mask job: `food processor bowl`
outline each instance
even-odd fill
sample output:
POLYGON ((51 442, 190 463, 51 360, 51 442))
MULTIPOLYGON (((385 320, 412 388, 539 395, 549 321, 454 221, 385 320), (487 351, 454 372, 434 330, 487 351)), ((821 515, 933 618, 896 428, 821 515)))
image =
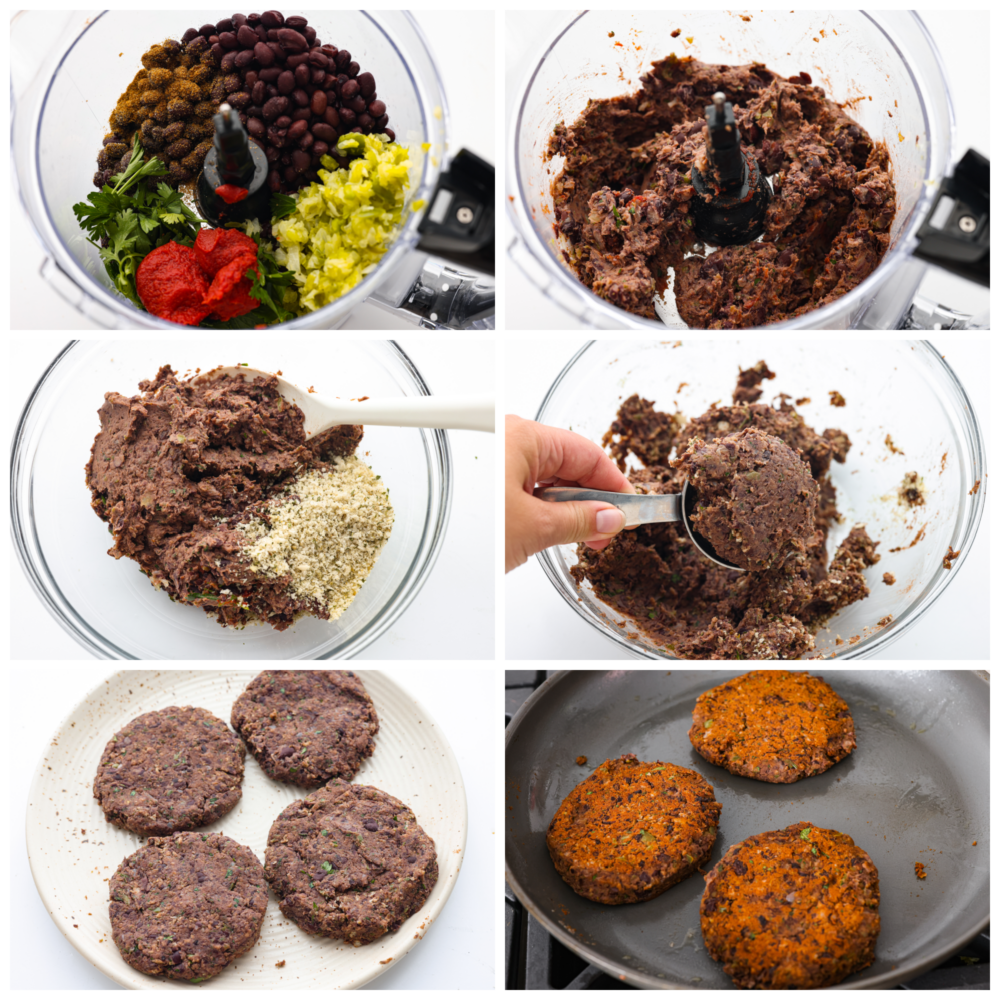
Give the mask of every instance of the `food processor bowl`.
MULTIPOLYGON (((882 650, 916 624, 960 571, 974 541, 985 504, 986 462, 984 442, 973 404, 945 360, 929 343, 879 340, 799 343, 756 339, 668 342, 624 340, 591 342, 572 358, 549 390, 535 418, 541 423, 567 428, 599 443, 624 399, 635 393, 656 403, 659 410, 697 418, 713 403, 729 404, 738 372, 764 359, 777 378, 763 382, 762 403, 777 402, 780 392, 804 403, 796 407, 807 424, 819 432, 832 427, 846 432, 852 443, 845 464, 832 463, 830 473, 842 519, 831 527, 827 548, 830 557, 855 524, 864 524, 881 560, 864 572, 870 596, 839 611, 815 636, 815 649, 803 658, 864 658, 882 650), (900 504, 898 491, 907 473, 915 471, 922 480, 925 503, 912 507, 900 504), (833 390, 844 396, 844 407, 830 405, 833 390), (944 568, 948 548, 961 554, 944 568), (887 571, 896 578, 891 586, 882 581, 887 571)), ((547 548, 537 556, 548 578, 568 604, 597 630, 639 658, 674 658, 641 631, 640 625, 598 598, 588 580, 578 586, 570 571, 577 561, 575 545, 547 548)), ((641 467, 631 455, 629 465, 641 467)))
MULTIPOLYGON (((89 318, 108 329, 176 329, 175 325, 144 312, 114 292, 96 247, 87 241, 71 208, 92 192, 97 157, 115 104, 141 67, 141 57, 154 43, 181 36, 186 30, 230 15, 203 11, 142 11, 69 12, 50 58, 24 87, 13 113, 12 136, 15 171, 22 203, 48 255, 43 272, 60 294, 89 318)), ((448 107, 439 74, 427 41, 410 13, 395 11, 369 12, 341 10, 303 12, 321 40, 349 49, 353 58, 376 78, 379 94, 385 99, 397 141, 409 147, 413 168, 408 201, 431 199, 441 174, 450 164, 448 107), (420 149, 424 142, 432 146, 426 156, 420 149)), ((381 263, 354 289, 327 306, 280 325, 284 329, 326 329, 341 326, 352 310, 402 270, 420 274, 413 252, 418 243, 421 212, 411 213, 381 263)))
POLYGON ((804 71, 889 151, 898 202, 889 249, 878 268, 858 286, 832 303, 769 329, 896 328, 909 307, 928 264, 913 257, 918 230, 930 210, 938 182, 952 169, 954 118, 941 56, 916 12, 798 11, 790 12, 687 11, 683 12, 586 12, 573 15, 545 46, 514 102, 510 121, 507 206, 518 234, 509 248, 510 256, 542 291, 583 322, 600 329, 686 329, 668 289, 661 318, 654 321, 622 310, 594 294, 577 277, 561 254, 569 244, 555 229, 551 183, 562 169, 563 157, 546 158, 547 145, 557 123, 574 123, 590 100, 601 100, 637 91, 652 62, 673 53, 711 63, 735 65, 761 61, 785 78, 804 71))
POLYGON ((392 341, 311 340, 271 341, 246 333, 237 349, 228 340, 90 341, 71 343, 56 357, 32 393, 19 420, 12 447, 11 486, 12 532, 15 548, 29 581, 56 621, 95 657, 123 659, 327 659, 352 657, 385 632, 404 611, 427 580, 443 541, 451 505, 452 467, 447 432, 422 428, 366 427, 359 454, 388 485, 395 518, 390 538, 353 603, 335 622, 306 616, 281 633, 264 624, 225 629, 199 608, 173 602, 165 592, 155 589, 134 560, 109 557, 110 529, 91 509, 84 471, 99 424, 97 412, 108 390, 134 396, 141 380, 153 378, 160 366, 169 363, 180 376, 238 362, 282 374, 295 385, 312 386, 325 395, 349 398, 430 395, 429 388, 406 354, 392 341))

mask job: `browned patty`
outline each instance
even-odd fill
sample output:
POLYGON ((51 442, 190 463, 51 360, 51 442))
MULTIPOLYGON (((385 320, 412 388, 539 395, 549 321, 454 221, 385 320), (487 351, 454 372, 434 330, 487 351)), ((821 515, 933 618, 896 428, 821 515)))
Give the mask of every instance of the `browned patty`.
POLYGON ((186 832, 163 838, 152 837, 138 851, 123 860, 109 882, 111 935, 126 964, 147 975, 160 975, 196 983, 217 974, 236 958, 252 948, 258 939, 268 901, 264 870, 251 850, 220 833, 186 832))
POLYGON ((773 989, 830 987, 873 962, 875 943, 880 930, 878 871, 868 854, 847 835, 801 822, 781 830, 759 834, 731 847, 707 877, 700 910, 702 931, 707 950, 739 987, 773 989))
POLYGON ((92 789, 109 822, 141 835, 164 835, 209 824, 229 812, 241 799, 245 752, 242 743, 223 721, 201 707, 170 707, 138 716, 117 732, 104 749, 92 789))
POLYGON ((372 755, 379 726, 376 710, 358 675, 351 671, 289 671, 264 671, 250 683, 232 706, 231 723, 267 775, 276 780, 316 789, 333 778, 352 779, 365 758, 372 755))
POLYGON ((707 760, 736 774, 774 783, 790 783, 825 771, 849 755, 856 745, 853 720, 847 704, 823 679, 801 672, 763 670, 752 672, 707 691, 696 700, 689 737, 696 751, 707 760))
POLYGON ((612 904, 633 903, 653 898, 689 876, 709 858, 715 839, 722 806, 714 799, 713 788, 696 772, 670 763, 639 761, 633 753, 605 761, 564 799, 548 827, 547 846, 558 873, 576 893, 597 902, 612 904))

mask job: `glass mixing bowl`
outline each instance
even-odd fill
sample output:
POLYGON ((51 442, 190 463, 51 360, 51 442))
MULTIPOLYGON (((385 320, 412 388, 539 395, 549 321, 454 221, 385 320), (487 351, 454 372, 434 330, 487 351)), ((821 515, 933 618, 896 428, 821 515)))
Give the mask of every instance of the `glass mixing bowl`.
MULTIPOLYGON (((44 272, 59 292, 86 315, 106 328, 177 328, 136 308, 114 292, 96 248, 85 239, 71 208, 92 192, 96 158, 116 102, 141 67, 140 57, 156 42, 182 36, 186 29, 227 18, 230 12, 144 11, 75 12, 54 47, 54 53, 27 87, 13 112, 12 134, 14 161, 21 199, 35 229, 51 258, 44 272)), ((399 143, 409 146, 414 167, 409 199, 429 199, 448 158, 446 150, 449 122, 443 87, 430 49, 414 19, 407 12, 302 11, 322 41, 350 50, 353 59, 374 75, 399 143), (420 143, 432 143, 431 155, 422 155, 420 143)), ((411 214, 393 245, 374 271, 355 288, 330 305, 282 325, 283 329, 325 329, 340 326, 349 314, 401 266, 419 240, 419 213, 411 214)))
POLYGON ((652 61, 673 52, 707 62, 734 65, 759 61, 785 77, 805 71, 837 102, 851 101, 849 112, 876 141, 884 141, 891 157, 898 209, 892 226, 890 247, 878 268, 861 284, 831 304, 770 328, 794 329, 897 328, 928 266, 912 256, 918 229, 930 210, 937 183, 953 166, 954 116, 941 57, 917 13, 905 11, 752 11, 703 11, 671 12, 590 11, 566 16, 566 23, 548 41, 514 101, 510 125, 507 208, 520 236, 508 250, 517 264, 550 297, 581 320, 596 328, 685 329, 669 289, 662 319, 650 320, 622 310, 591 292, 562 259, 565 237, 554 232, 550 184, 562 168, 562 158, 544 159, 549 139, 558 122, 573 123, 589 102, 637 91, 652 61), (684 37, 670 37, 680 27, 684 37))
MULTIPOLYGON (((865 571, 870 596, 841 610, 816 636, 816 648, 807 658, 834 656, 838 659, 866 657, 897 639, 921 618, 960 570, 974 540, 985 504, 986 470, 984 443, 974 409, 958 378, 928 342, 871 341, 793 343, 755 338, 727 341, 645 342, 626 340, 592 342, 575 355, 550 388, 536 416, 538 422, 571 429, 599 443, 623 400, 634 392, 658 404, 658 409, 698 417, 713 402, 730 403, 738 372, 764 359, 777 377, 764 383, 763 404, 782 394, 812 400, 797 408, 817 433, 832 426, 847 432, 852 444, 845 464, 832 463, 831 474, 843 520, 832 527, 827 548, 830 555, 855 524, 864 524, 871 538, 879 542, 880 561, 865 571), (917 471, 925 483, 925 505, 913 508, 899 506, 896 490, 910 471, 917 471), (961 553, 948 571, 942 565, 949 546, 961 553), (842 393, 847 405, 833 408, 828 400, 830 391, 842 393), (885 571, 896 576, 892 587, 881 581, 885 571), (884 442, 888 434, 901 453, 893 453, 884 442), (910 546, 922 529, 923 539, 910 546)), ((546 574, 566 602, 591 625, 637 656, 674 658, 639 632, 639 625, 596 597, 588 581, 578 587, 569 570, 577 561, 573 544, 549 548, 537 556, 546 574)))
POLYGON ((421 375, 397 344, 388 341, 302 340, 278 343, 247 335, 235 355, 232 343, 220 340, 158 342, 114 341, 71 342, 55 359, 30 396, 16 429, 12 452, 12 530, 15 547, 30 582, 58 623, 94 655, 105 658, 168 659, 321 659, 349 657, 359 652, 389 628, 422 588, 440 550, 450 510, 453 477, 447 432, 430 429, 367 426, 359 453, 389 487, 395 515, 391 536, 355 601, 336 622, 305 617, 282 633, 262 625, 223 629, 201 609, 172 602, 166 594, 155 589, 133 560, 108 557, 109 529, 92 511, 83 472, 99 425, 97 412, 106 391, 137 394, 139 381, 150 378, 167 362, 178 372, 243 362, 266 371, 281 371, 287 380, 329 395, 352 398, 431 395, 421 375))

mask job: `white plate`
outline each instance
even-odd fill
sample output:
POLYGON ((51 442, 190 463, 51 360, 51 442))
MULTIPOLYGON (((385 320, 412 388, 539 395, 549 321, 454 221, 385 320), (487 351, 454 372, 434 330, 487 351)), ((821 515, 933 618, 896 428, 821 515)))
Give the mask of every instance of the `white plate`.
MULTIPOLYGON (((204 707, 228 723, 232 704, 257 671, 121 671, 85 696, 55 733, 33 779, 26 817, 26 841, 32 873, 41 898, 59 929, 82 955, 118 984, 130 989, 195 988, 188 983, 140 974, 124 963, 112 939, 108 907, 108 881, 121 861, 140 847, 144 838, 108 824, 91 790, 102 750, 115 732, 139 714, 173 705, 204 707)), ((361 948, 307 934, 282 915, 272 892, 260 936, 256 946, 197 989, 278 989, 357 988, 387 970, 413 947, 447 901, 461 868, 467 835, 466 798, 459 765, 443 733, 416 699, 379 671, 358 671, 375 705, 380 722, 374 754, 362 764, 354 783, 370 784, 406 802, 436 846, 440 875, 427 903, 395 932, 361 948)), ((218 830, 249 847, 263 864, 268 832, 279 812, 309 791, 270 780, 248 753, 241 801, 230 813, 204 830, 218 830)))

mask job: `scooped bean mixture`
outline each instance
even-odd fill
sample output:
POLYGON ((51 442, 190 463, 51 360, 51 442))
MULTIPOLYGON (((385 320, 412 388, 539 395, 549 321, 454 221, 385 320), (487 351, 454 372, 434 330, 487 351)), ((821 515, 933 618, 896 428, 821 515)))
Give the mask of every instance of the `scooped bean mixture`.
MULTIPOLYGON (((93 179, 97 192, 72 207, 82 228, 96 246, 116 290, 140 309, 177 324, 235 328, 262 327, 286 321, 326 306, 356 286, 378 264, 395 239, 410 210, 422 208, 422 202, 406 203, 412 166, 409 148, 396 144, 386 102, 377 94, 375 76, 361 67, 348 50, 322 41, 306 18, 269 11, 229 17, 152 45, 141 57, 142 65, 111 113, 93 179), (238 227, 254 246, 222 274, 207 270, 193 251, 206 222, 192 209, 194 189, 213 144, 219 111, 237 115, 249 138, 266 154, 270 211, 265 218, 239 218, 214 233, 238 227)), ((213 190, 228 205, 237 205, 250 192, 227 182, 213 190)))
POLYGON ((698 471, 712 473, 698 482, 705 491, 702 527, 711 530, 737 517, 743 533, 714 539, 733 559, 751 567, 748 573, 727 569, 700 555, 681 524, 648 524, 619 534, 599 553, 581 544, 572 574, 579 584, 588 580, 598 597, 637 626, 647 641, 682 659, 795 659, 815 648, 814 634, 838 611, 870 594, 863 572, 881 559, 863 525, 854 525, 828 562, 827 539, 831 525, 841 519, 836 506, 837 493, 829 474, 831 461, 844 462, 852 444, 845 433, 831 428, 819 433, 809 427, 782 393, 774 406, 760 403, 762 381, 775 377, 763 361, 740 373, 731 407, 713 404, 705 414, 686 422, 682 415, 657 412, 654 402, 634 395, 625 400, 603 442, 624 473, 629 454, 641 463, 627 474, 638 493, 680 493, 686 477, 698 471), (753 464, 762 469, 776 465, 777 473, 755 480, 753 464), (757 484, 773 479, 763 491, 757 484))
POLYGON ((226 627, 265 622, 280 632, 306 614, 331 621, 346 611, 368 577, 390 535, 394 517, 386 485, 355 453, 364 435, 362 426, 340 426, 306 439, 302 410, 280 397, 275 376, 257 377, 251 382, 227 374, 181 380, 167 364, 132 397, 109 391, 99 411, 101 425, 85 473, 94 511, 107 523, 114 540, 109 556, 134 559, 152 584, 175 601, 199 607, 226 627))
POLYGON ((547 155, 564 157, 564 167, 552 183, 556 230, 569 240, 563 255, 584 284, 612 304, 641 316, 655 318, 654 297, 672 285, 680 318, 691 328, 734 329, 784 321, 835 301, 870 275, 884 257, 897 204, 887 151, 803 73, 786 79, 759 63, 741 66, 711 65, 673 55, 653 63, 637 92, 591 103, 574 123, 556 125, 547 155), (772 181, 774 195, 766 214, 762 240, 715 250, 700 243, 690 214, 692 164, 705 156, 705 107, 718 90, 731 102, 744 147, 751 148, 759 167, 772 181))

